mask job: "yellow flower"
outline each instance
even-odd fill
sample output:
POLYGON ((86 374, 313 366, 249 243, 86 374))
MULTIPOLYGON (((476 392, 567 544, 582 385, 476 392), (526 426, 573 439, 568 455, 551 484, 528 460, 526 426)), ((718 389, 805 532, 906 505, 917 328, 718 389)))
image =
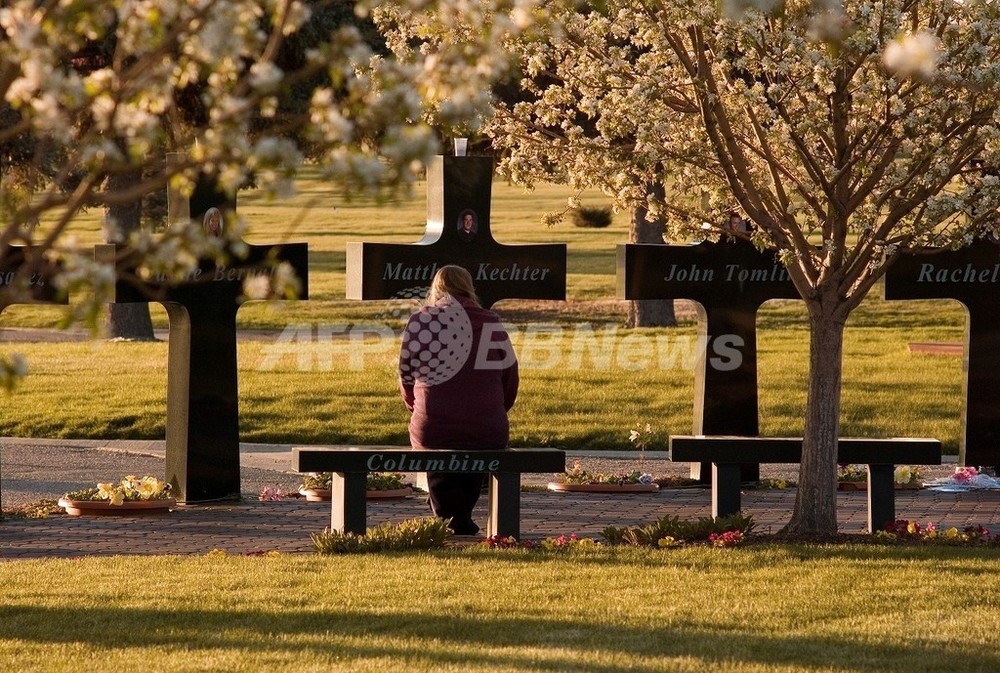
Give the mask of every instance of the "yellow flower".
POLYGON ((120 489, 116 489, 111 492, 110 503, 116 506, 121 505, 124 499, 123 493, 120 489))
POLYGON ((98 483, 97 486, 98 490, 97 497, 103 500, 111 500, 116 489, 112 484, 108 483, 98 483))
POLYGON ((675 542, 675 538, 670 536, 665 536, 658 540, 657 544, 659 548, 664 548, 668 547, 673 546, 675 542))
POLYGON ((156 485, 150 482, 146 479, 144 479, 140 482, 139 482, 136 489, 141 500, 148 500, 156 495, 156 485))
POLYGON ((949 539, 955 539, 958 535, 958 531, 956 527, 951 527, 945 531, 944 536, 949 539))

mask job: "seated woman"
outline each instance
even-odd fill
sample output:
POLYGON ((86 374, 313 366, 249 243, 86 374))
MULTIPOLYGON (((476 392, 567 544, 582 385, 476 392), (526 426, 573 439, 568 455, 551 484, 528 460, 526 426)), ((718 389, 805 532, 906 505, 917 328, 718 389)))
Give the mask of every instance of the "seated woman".
MULTIPOLYGON (((517 362, 508 336, 498 316, 479 305, 471 275, 463 267, 448 265, 438 270, 432 282, 426 305, 410 316, 404 332, 399 362, 399 384, 404 403, 411 414, 409 429, 411 445, 419 449, 494 450, 507 448, 509 437, 508 411, 512 408, 517 394, 519 379, 517 362)), ((428 476, 429 502, 434 515, 450 521, 449 528, 457 535, 475 535, 480 529, 471 517, 479 497, 486 475, 430 472, 428 476)))

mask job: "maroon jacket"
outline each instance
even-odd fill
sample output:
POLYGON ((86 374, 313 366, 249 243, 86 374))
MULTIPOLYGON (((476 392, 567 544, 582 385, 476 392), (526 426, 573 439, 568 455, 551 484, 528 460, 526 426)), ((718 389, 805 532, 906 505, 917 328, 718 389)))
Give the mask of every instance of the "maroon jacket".
POLYGON ((411 445, 415 448, 440 449, 502 449, 507 447, 509 436, 507 412, 514 404, 519 384, 518 366, 509 338, 498 315, 461 298, 457 301, 449 299, 434 306, 422 308, 411 316, 404 331, 399 367, 399 384, 404 403, 411 414, 409 429, 411 445))

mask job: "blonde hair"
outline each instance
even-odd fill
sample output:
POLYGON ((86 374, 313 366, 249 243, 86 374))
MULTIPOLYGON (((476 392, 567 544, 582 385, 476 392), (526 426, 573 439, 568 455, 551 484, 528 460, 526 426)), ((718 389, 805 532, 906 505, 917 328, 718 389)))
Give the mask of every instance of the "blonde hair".
POLYGON ((219 208, 215 207, 210 207, 205 213, 203 221, 203 226, 206 232, 212 235, 216 235, 221 236, 224 228, 224 219, 219 208), (218 231, 214 232, 210 227, 211 219, 215 219, 217 223, 218 231))
POLYGON ((455 265, 447 265, 440 268, 435 274, 427 299, 427 304, 434 304, 447 295, 469 299, 479 306, 479 301, 475 291, 471 275, 465 268, 455 265))

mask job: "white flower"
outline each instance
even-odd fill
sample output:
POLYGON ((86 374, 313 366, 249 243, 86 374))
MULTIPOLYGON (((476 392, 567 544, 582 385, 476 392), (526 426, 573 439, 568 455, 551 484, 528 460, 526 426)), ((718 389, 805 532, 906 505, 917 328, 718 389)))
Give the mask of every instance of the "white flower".
POLYGON ((264 274, 255 274, 246 278, 243 283, 243 293, 247 299, 267 299, 270 294, 271 285, 268 276, 264 274))
POLYGON ((898 484, 906 484, 910 482, 913 476, 911 468, 907 466, 898 466, 894 472, 894 481, 898 484))
POLYGON ((276 91, 281 82, 284 77, 284 72, 272 62, 254 63, 250 69, 250 82, 254 89, 262 93, 272 93, 276 91))
POLYGON ((932 77, 936 72, 940 56, 940 42, 937 37, 927 32, 920 31, 902 36, 888 44, 883 53, 882 62, 889 71, 901 77, 908 77, 918 75, 924 77, 932 77))

